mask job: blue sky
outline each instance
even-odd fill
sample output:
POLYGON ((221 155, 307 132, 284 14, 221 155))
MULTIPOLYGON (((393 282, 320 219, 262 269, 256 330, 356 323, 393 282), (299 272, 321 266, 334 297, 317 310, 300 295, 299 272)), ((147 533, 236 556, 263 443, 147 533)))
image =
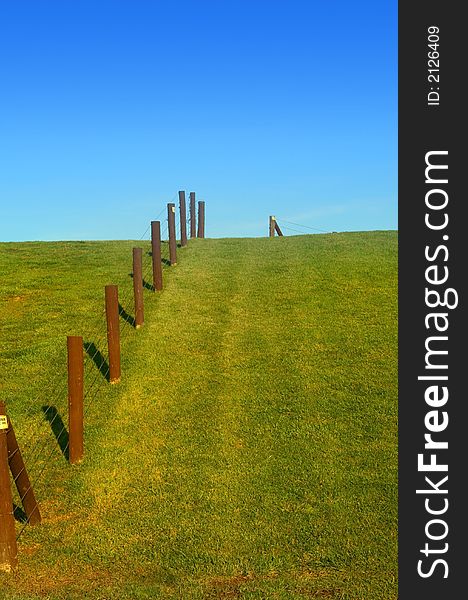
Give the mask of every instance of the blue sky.
POLYGON ((266 235, 269 214, 304 225, 335 231, 397 228, 397 1, 198 0, 173 2, 153 0, 18 0, 0 3, 0 215, 0 241, 80 239, 138 239, 149 223, 181 188, 206 201, 207 237, 266 235))

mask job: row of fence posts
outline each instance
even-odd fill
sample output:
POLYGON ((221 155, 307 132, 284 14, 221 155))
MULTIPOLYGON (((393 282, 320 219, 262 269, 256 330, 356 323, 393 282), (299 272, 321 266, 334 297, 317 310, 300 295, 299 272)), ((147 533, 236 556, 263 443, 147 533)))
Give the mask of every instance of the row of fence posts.
MULTIPOLYGON (((4 402, 0 401, 0 570, 9 572, 17 566, 17 546, 12 494, 10 483, 9 470, 16 485, 29 524, 34 525, 40 523, 41 515, 16 438, 12 424, 7 414, 4 402)), ((79 336, 67 336, 68 397, 68 425, 69 439, 68 458, 70 464, 77 464, 82 461, 84 454, 84 369, 83 338, 79 336)), ((105 285, 105 304, 110 384, 117 384, 121 378, 120 332, 118 286, 114 285, 105 285)), ((135 316, 134 321, 135 328, 140 328, 144 324, 142 248, 134 247, 133 252, 133 283, 135 316)), ((161 221, 151 221, 151 248, 153 281, 152 292, 163 290, 163 279, 161 241, 161 221)), ((205 238, 205 201, 198 201, 198 220, 196 214, 195 192, 190 192, 190 238, 205 238)), ((175 220, 176 208, 174 203, 168 203, 167 208, 169 243, 169 259, 171 267, 177 264, 177 245, 175 220)), ((179 191, 179 198, 181 247, 187 246, 187 239, 185 191, 179 191)))

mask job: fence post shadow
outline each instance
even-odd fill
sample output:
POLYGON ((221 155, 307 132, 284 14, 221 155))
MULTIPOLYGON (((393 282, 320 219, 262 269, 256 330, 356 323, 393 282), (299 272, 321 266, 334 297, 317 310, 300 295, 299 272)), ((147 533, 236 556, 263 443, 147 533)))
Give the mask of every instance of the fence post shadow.
POLYGON ((110 378, 109 371, 109 365, 107 361, 100 351, 97 348, 93 342, 84 342, 83 347, 89 357, 94 363, 98 370, 108 382, 110 378))
POLYGON ((49 422, 52 431, 57 441, 59 447, 67 462, 69 458, 69 434, 60 414, 55 406, 46 405, 42 407, 45 420, 49 422))
POLYGON ((135 319, 129 314, 125 310, 120 303, 118 304, 119 310, 119 315, 121 318, 135 328, 136 324, 135 319))
MULTIPOLYGON (((162 257, 161 259, 161 263, 167 266, 171 266, 171 263, 169 259, 162 257)), ((153 256, 153 255, 152 251, 150 251, 146 254, 151 257, 153 256)), ((179 242, 177 245, 177 248, 181 248, 182 246, 179 242)), ((161 244, 167 243, 163 241, 162 240, 161 244)), ((154 292, 154 286, 153 286, 151 288, 154 292)), ((146 287, 144 281, 144 286, 146 287)), ((131 276, 133 276, 132 273, 131 276)))
MULTIPOLYGON (((154 286, 148 282, 144 279, 143 280, 143 286, 144 288, 154 292, 155 290, 154 286)), ((129 277, 133 279, 133 273, 129 273, 129 277)))
POLYGON ((18 523, 25 524, 29 521, 26 514, 22 507, 18 506, 14 501, 13 506, 13 514, 14 518, 18 523))

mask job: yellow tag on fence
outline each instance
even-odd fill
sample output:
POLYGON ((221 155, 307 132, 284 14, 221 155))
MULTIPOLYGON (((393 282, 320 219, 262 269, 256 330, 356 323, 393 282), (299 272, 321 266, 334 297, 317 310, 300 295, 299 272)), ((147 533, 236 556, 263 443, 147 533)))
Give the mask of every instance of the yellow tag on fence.
POLYGON ((0 415, 0 430, 8 429, 8 420, 6 415, 0 415))

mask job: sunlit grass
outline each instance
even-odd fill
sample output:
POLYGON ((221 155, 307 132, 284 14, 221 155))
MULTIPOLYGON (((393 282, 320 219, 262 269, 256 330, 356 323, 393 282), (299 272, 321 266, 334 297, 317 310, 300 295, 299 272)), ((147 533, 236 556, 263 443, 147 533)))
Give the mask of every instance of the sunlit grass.
MULTIPOLYGON (((397 237, 394 231, 265 239, 192 240, 179 254, 178 266, 165 269, 165 288, 161 295, 145 290, 145 326, 137 331, 122 321, 122 383, 110 387, 90 360, 86 360, 87 386, 96 381, 86 407, 85 461, 71 468, 63 458, 41 407, 54 404, 66 423, 66 334, 82 335, 106 355, 103 309, 103 285, 117 282, 126 312, 132 315, 131 242, 0 244, 0 347, 1 389, 29 464, 35 469, 34 441, 43 439, 51 454, 36 487, 44 518, 41 527, 26 528, 19 540, 20 567, 14 576, 0 576, 3 598, 123 598, 342 598, 358 600, 396 599, 397 455, 397 237), (50 381, 58 381, 56 395, 50 381)), ((148 273, 150 257, 146 255, 144 272, 148 273)))

